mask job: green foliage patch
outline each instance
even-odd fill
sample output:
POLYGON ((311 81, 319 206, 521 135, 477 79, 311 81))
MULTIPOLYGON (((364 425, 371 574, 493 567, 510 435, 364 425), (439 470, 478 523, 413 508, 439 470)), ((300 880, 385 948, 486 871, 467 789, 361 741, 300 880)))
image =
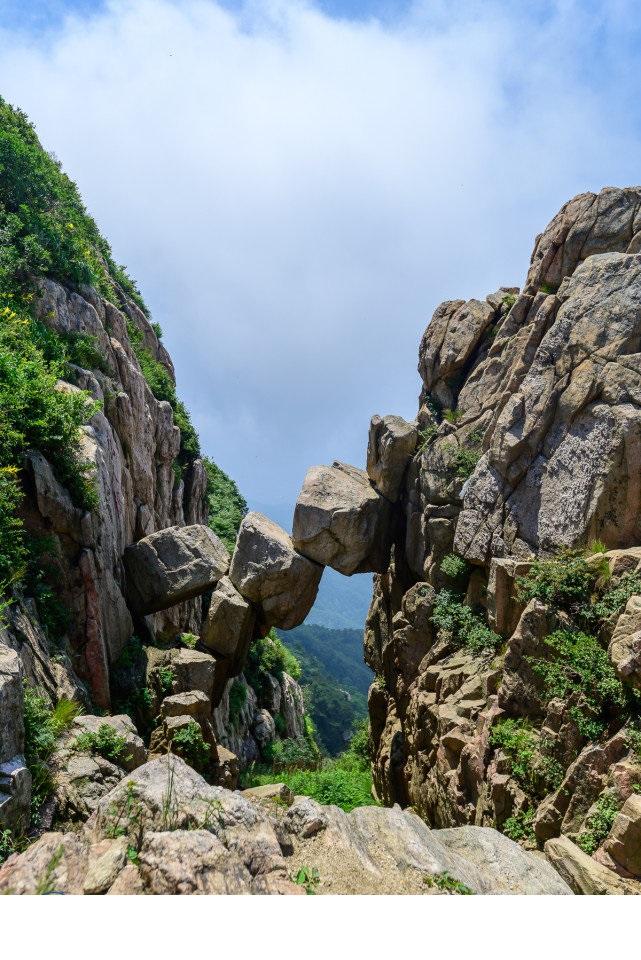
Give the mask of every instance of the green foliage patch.
POLYGON ((209 525, 220 538, 231 553, 234 548, 238 531, 243 518, 247 512, 247 505, 234 481, 228 477, 211 459, 204 457, 203 461, 207 474, 207 492, 209 511, 209 525))
POLYGON ((474 652, 481 653, 497 649, 501 642, 500 636, 490 629, 480 615, 476 613, 450 590, 442 589, 437 595, 432 614, 432 621, 440 633, 448 636, 456 647, 466 647, 474 652))
POLYGON ((203 739, 201 727, 195 720, 191 720, 188 724, 175 732, 171 740, 172 751, 179 755, 198 772, 205 772, 211 763, 211 748, 203 739))
POLYGON ((586 823, 586 827, 576 839, 577 845, 588 854, 594 853, 609 834, 617 814, 621 806, 620 800, 610 792, 605 792, 596 802, 594 811, 589 817, 586 823))
POLYGON ((448 871, 444 871, 433 875, 425 875, 423 881, 425 885, 431 888, 435 888, 445 893, 457 895, 473 895, 474 893, 468 886, 455 878, 448 871))
POLYGON ((130 758, 127 753, 127 740, 115 730, 113 726, 106 723, 99 726, 96 732, 86 731, 80 734, 73 743, 73 748, 78 751, 96 754, 113 763, 121 765, 127 762, 130 758))
POLYGON ((24 688, 23 715, 25 734, 25 759, 32 778, 32 824, 37 824, 40 810, 52 791, 52 780, 51 771, 48 763, 61 736, 71 725, 80 711, 79 706, 73 701, 62 699, 53 709, 42 694, 29 683, 25 681, 24 688))

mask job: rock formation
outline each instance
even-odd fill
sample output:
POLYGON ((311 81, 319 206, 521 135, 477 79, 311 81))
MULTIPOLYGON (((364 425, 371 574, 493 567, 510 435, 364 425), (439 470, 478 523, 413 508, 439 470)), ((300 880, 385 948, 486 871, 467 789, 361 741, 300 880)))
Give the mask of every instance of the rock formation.
POLYGON ((91 286, 36 280, 33 314, 51 335, 91 338, 94 362, 68 364, 52 395, 85 393, 100 403, 83 432, 82 457, 94 467, 97 504, 81 509, 41 450, 26 450, 21 473, 24 530, 46 542, 52 581, 71 618, 54 645, 35 598, 13 590, 0 631, 0 828, 23 833, 29 828, 32 783, 25 736, 28 699, 36 688, 52 728, 46 765, 52 795, 33 844, 0 867, 0 893, 298 893, 291 869, 312 854, 323 876, 303 879, 323 892, 634 893, 641 892, 641 624, 641 189, 584 194, 567 203, 537 240, 523 290, 505 287, 483 300, 451 301, 438 307, 419 345, 421 392, 415 424, 391 415, 371 418, 365 471, 339 462, 310 468, 296 505, 291 535, 258 512, 244 516, 231 554, 207 525, 206 471, 195 451, 184 457, 185 421, 174 392, 172 362, 135 296, 109 277, 110 299, 91 286), (314 602, 325 564, 347 575, 368 571, 377 574, 364 637, 365 658, 377 675, 369 696, 374 788, 381 806, 344 812, 289 795, 280 785, 244 797, 236 790, 239 768, 259 758, 275 738, 277 723, 291 740, 305 737, 303 692, 286 672, 264 672, 254 688, 247 681, 254 645, 271 642, 267 631, 302 624, 314 602), (173 400, 157 399, 148 384, 150 364, 173 400))

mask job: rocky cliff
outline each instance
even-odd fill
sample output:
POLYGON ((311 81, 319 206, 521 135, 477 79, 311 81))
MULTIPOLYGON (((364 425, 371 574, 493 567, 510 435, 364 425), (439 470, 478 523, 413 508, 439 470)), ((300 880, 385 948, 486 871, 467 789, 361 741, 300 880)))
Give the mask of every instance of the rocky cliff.
POLYGON ((639 823, 641 781, 640 718, 641 661, 638 629, 641 493, 639 482, 641 414, 641 188, 580 195, 566 204, 537 239, 523 289, 504 288, 482 300, 454 301, 439 305, 422 338, 418 355, 422 388, 418 418, 419 439, 404 476, 391 563, 376 579, 365 635, 365 657, 379 677, 369 696, 376 790, 384 802, 411 806, 432 825, 492 824, 532 846, 563 835, 624 877, 639 876, 640 866, 631 850, 639 823), (627 834, 628 854, 622 854, 621 834, 627 834))

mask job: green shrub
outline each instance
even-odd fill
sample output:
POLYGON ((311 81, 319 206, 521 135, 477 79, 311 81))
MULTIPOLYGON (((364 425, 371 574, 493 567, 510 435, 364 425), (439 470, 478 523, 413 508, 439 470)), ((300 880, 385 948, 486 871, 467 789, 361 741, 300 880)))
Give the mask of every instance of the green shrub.
POLYGON ((127 743, 125 738, 119 734, 111 725, 104 723, 99 726, 96 732, 86 731, 80 734, 75 740, 72 746, 75 750, 99 755, 112 763, 122 765, 129 761, 130 757, 127 753, 127 743))
POLYGON ((533 787, 533 765, 535 756, 537 752, 539 739, 538 735, 525 720, 506 718, 496 722, 491 731, 490 742, 493 747, 501 749, 509 758, 511 767, 511 774, 524 789, 531 791, 533 787))
POLYGON ((464 646, 474 652, 483 652, 496 649, 501 644, 501 638, 488 627, 480 616, 472 611, 468 605, 460 601, 450 590, 442 589, 437 595, 432 614, 432 621, 441 634, 448 635, 455 646, 460 647, 464 646))
POLYGON ((611 587, 603 592, 601 596, 593 603, 581 609, 581 616, 588 622, 601 622, 608 619, 618 613, 622 612, 631 596, 641 593, 641 575, 634 573, 626 573, 611 587))
POLYGON ((535 809, 529 809, 526 811, 519 811, 510 817, 506 819, 502 825, 501 829, 504 834, 516 842, 527 841, 534 841, 535 837, 533 825, 535 809))
POLYGON ((250 648, 244 673, 249 684, 259 692, 265 690, 266 674, 270 674, 281 680, 285 672, 298 681, 301 675, 301 667, 294 654, 286 648, 274 630, 270 630, 265 637, 254 640, 250 648))
POLYGON ((79 712, 79 706, 72 701, 62 699, 54 709, 40 692, 29 683, 25 681, 24 688, 23 714, 25 733, 25 759, 32 778, 32 821, 36 821, 41 807, 50 794, 52 787, 52 778, 48 762, 62 733, 69 727, 79 712))
POLYGON ((176 731, 173 735, 171 744, 172 750, 180 756, 197 771, 205 772, 211 763, 211 748, 203 739, 201 727, 195 720, 191 720, 186 726, 176 731))
POLYGON ((164 697, 171 694, 173 690, 173 686, 176 679, 175 672, 172 667, 168 665, 158 667, 155 671, 155 676, 159 689, 160 695, 164 697))
POLYGON ((553 559, 534 561, 528 573, 524 576, 516 578, 517 596, 521 603, 526 603, 535 598, 557 609, 573 611, 588 600, 594 588, 598 572, 587 564, 585 557, 574 553, 566 552, 553 559))
POLYGON ((597 800, 594 811, 589 817, 586 823, 586 827, 576 839, 577 845, 583 850, 590 855, 595 852, 608 835, 621 806, 620 801, 613 794, 606 792, 597 800))
POLYGON ((272 766, 273 770, 278 772, 295 770, 317 766, 320 758, 318 748, 305 737, 293 738, 277 739, 268 744, 264 751, 265 758, 272 766))
POLYGON ((447 408, 442 411, 442 418, 446 421, 452 424, 456 424, 463 416, 463 411, 456 409, 451 409, 447 408))
POLYGON ((0 831, 0 865, 17 850, 16 840, 13 833, 9 828, 4 830, 0 831))
POLYGON ((455 554, 451 553, 444 557, 440 564, 440 571, 453 580, 459 580, 464 577, 468 570, 468 562, 455 554))
POLYGON ((514 305, 516 303, 517 297, 514 293, 506 293, 503 297, 501 302, 505 312, 508 312, 514 305))
POLYGON ((527 658, 533 671, 543 682, 545 694, 549 699, 558 697, 565 699, 576 692, 581 696, 581 704, 573 710, 581 733, 589 739, 596 739, 611 715, 616 714, 628 706, 629 700, 624 687, 617 677, 606 652, 596 637, 579 631, 565 629, 555 631, 545 639, 545 645, 552 658, 548 659, 527 658))
POLYGON ((181 633, 178 639, 183 645, 189 649, 195 649, 199 641, 199 637, 192 633, 186 632, 188 633, 181 633))
POLYGON ((238 531, 243 518, 247 512, 247 504, 241 495, 235 482, 222 471, 213 461, 206 457, 203 461, 207 474, 207 494, 209 510, 209 525, 220 538, 229 550, 233 551, 238 531))
POLYGON ((320 876, 319 871, 315 868, 310 868, 303 866, 292 875, 293 882, 304 887, 307 895, 314 895, 316 886, 320 883, 320 876))

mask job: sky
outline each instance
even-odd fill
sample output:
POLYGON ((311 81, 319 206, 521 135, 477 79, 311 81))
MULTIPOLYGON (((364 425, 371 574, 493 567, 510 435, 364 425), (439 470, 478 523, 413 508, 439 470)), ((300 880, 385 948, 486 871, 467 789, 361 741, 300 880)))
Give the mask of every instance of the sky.
POLYGON ((420 384, 416 371, 418 342, 435 307, 443 299, 482 297, 500 286, 522 284, 534 239, 564 201, 580 191, 641 182, 641 26, 634 0, 421 0, 268 0, 261 2, 198 0, 0 0, 0 93, 30 114, 45 146, 63 162, 120 261, 137 280, 175 362, 179 390, 201 435, 202 448, 236 479, 250 504, 289 510, 309 465, 340 459, 363 466, 371 414, 415 415, 420 384))

